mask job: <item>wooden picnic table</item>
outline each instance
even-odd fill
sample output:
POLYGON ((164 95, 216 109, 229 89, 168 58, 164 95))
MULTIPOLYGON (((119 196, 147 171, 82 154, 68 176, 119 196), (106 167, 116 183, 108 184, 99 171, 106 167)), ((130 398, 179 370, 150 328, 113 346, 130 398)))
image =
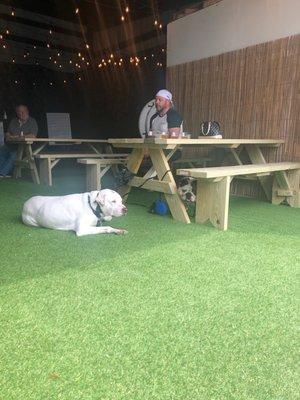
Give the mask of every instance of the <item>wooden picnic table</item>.
MULTIPOLYGON (((174 219, 186 223, 190 223, 190 219, 188 215, 185 207, 177 191, 175 180, 168 161, 178 148, 184 146, 210 146, 230 149, 234 157, 237 164, 241 165, 243 164, 239 156, 239 150, 242 146, 247 152, 252 164, 265 164, 266 161, 261 150, 264 147, 277 147, 285 142, 283 140, 265 139, 216 139, 212 138, 186 139, 179 139, 143 138, 131 139, 108 139, 108 143, 118 148, 128 148, 132 150, 127 163, 127 167, 133 174, 137 174, 143 159, 145 153, 149 154, 152 164, 152 166, 146 174, 142 177, 134 176, 127 185, 123 187, 124 193, 129 193, 131 187, 142 187, 145 189, 164 193, 167 202, 171 213, 174 219), (168 154, 165 150, 169 150, 168 154), (157 177, 157 179, 150 179, 157 177)), ((267 176, 259 176, 258 178, 268 198, 271 198, 272 194, 267 176)))
MULTIPOLYGON (((83 144, 88 146, 91 151, 91 154, 98 155, 102 153, 96 146, 100 144, 107 144, 107 140, 93 139, 56 138, 43 138, 21 137, 15 138, 6 141, 9 143, 18 144, 17 152, 17 156, 13 173, 13 177, 16 178, 21 177, 21 172, 22 168, 29 168, 30 170, 33 181, 38 184, 40 183, 40 177, 37 168, 35 158, 37 155, 41 155, 46 146, 50 144, 59 145, 74 145, 76 144, 81 145, 83 144)), ((64 158, 63 155, 67 153, 57 150, 55 152, 56 159, 64 158)))

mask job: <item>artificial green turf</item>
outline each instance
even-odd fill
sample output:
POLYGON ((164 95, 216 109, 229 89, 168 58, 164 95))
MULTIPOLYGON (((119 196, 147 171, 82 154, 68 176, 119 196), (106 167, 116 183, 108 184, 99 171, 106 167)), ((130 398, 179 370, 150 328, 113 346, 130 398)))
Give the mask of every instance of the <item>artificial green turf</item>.
MULTIPOLYGON (((297 299, 299 259, 300 210, 247 199, 231 199, 228 232, 221 232, 209 226, 185 225, 171 219, 149 214, 144 206, 130 205, 128 216, 113 220, 112 225, 122 227, 130 231, 126 236, 100 235, 77 238, 73 233, 26 227, 20 221, 22 203, 32 195, 39 193, 67 193, 71 187, 48 189, 24 181, 0 180, 1 289, 0 296, 0 400, 61 399, 65 400, 118 399, 134 400, 179 399, 293 400, 299 398, 297 367, 297 299)), ((130 195, 129 202, 150 205, 153 199, 147 191, 130 195)))

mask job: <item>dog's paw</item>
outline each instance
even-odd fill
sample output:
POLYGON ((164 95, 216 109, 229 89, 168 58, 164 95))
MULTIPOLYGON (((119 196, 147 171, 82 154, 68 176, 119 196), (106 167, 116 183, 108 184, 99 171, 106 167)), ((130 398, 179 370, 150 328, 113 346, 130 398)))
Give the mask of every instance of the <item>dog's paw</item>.
POLYGON ((114 232, 118 235, 123 235, 128 233, 128 231, 123 229, 116 229, 116 232, 114 232))

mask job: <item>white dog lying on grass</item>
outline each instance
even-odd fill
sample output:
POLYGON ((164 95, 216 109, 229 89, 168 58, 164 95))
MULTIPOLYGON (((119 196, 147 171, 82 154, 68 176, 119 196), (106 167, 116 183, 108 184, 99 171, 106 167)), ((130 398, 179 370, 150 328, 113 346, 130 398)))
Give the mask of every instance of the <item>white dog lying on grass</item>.
POLYGON ((109 221, 114 217, 124 216, 128 209, 123 205, 121 196, 115 191, 108 189, 98 191, 94 191, 85 193, 62 196, 35 196, 26 201, 23 207, 22 218, 24 224, 31 226, 37 226, 54 229, 75 231, 77 236, 82 236, 86 235, 107 233, 124 234, 128 232, 122 229, 116 229, 109 226, 97 226, 103 221, 109 221))

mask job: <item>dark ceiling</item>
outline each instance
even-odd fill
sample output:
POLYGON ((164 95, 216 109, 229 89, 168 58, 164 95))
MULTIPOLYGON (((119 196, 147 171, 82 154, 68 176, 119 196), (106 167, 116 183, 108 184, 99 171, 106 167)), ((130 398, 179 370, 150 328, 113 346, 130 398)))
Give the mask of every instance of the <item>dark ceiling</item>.
POLYGON ((80 17, 83 24, 87 26, 88 30, 95 31, 117 25, 121 23, 121 18, 122 14, 126 15, 125 10, 127 5, 130 10, 129 17, 133 20, 149 16, 153 16, 154 19, 159 17, 163 12, 175 12, 190 4, 200 3, 203 1, 187 0, 97 0, 46 0, 42 1, 26 0, 0 0, 0 3, 30 11, 74 22, 78 22, 78 15, 75 14, 75 9, 78 8, 80 17), (99 12, 105 21, 105 26, 100 26, 99 21, 99 12))

